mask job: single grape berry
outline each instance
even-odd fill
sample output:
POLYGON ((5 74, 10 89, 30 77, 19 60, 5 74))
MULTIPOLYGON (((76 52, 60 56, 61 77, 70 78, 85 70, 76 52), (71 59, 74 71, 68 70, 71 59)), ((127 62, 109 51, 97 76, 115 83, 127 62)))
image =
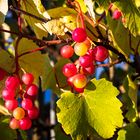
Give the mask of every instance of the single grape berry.
POLYGON ((83 93, 84 92, 84 88, 78 88, 74 87, 74 90, 79 93, 83 93))
POLYGON ((31 119, 36 119, 39 115, 39 109, 37 107, 33 107, 33 108, 27 111, 28 117, 31 119))
POLYGON ((13 117, 10 121, 9 125, 11 129, 18 129, 19 127, 19 120, 17 120, 14 118, 13 117))
POLYGON ((92 63, 89 67, 82 67, 82 70, 83 74, 87 75, 91 75, 95 73, 95 67, 92 63))
POLYGON ((13 110, 13 117, 18 120, 22 119, 23 117, 24 119, 25 113, 25 112, 23 108, 19 107, 17 107, 17 108, 13 110))
POLYGON ((74 51, 76 55, 81 56, 85 55, 86 54, 88 50, 88 46, 84 43, 76 43, 74 47, 74 51))
POLYGON ((103 62, 109 55, 108 51, 105 47, 101 46, 98 46, 94 48, 94 52, 95 58, 96 61, 103 62))
POLYGON ((75 65, 73 63, 69 63, 64 65, 62 70, 63 74, 67 77, 70 77, 76 74, 77 73, 77 69, 75 65))
POLYGON ((10 100, 14 99, 15 95, 15 91, 11 89, 4 89, 2 92, 2 96, 4 100, 10 100))
POLYGON ((22 100, 21 104, 22 108, 24 108, 26 110, 32 109, 33 105, 32 101, 29 99, 26 99, 22 100))
POLYGON ((0 81, 4 79, 4 78, 7 74, 8 73, 4 70, 0 68, 0 81))
POLYGON ((36 96, 38 92, 38 88, 35 84, 31 84, 28 88, 27 86, 27 90, 26 90, 28 95, 32 96, 36 96))
POLYGON ((116 20, 118 20, 122 15, 121 10, 120 12, 117 8, 113 13, 112 18, 116 20))
POLYGON ((15 99, 11 100, 6 100, 5 103, 5 107, 9 110, 11 111, 18 107, 18 101, 15 99))
POLYGON ((79 74, 75 75, 75 77, 73 83, 76 88, 84 88, 85 87, 87 83, 87 79, 85 75, 81 74, 79 74))
POLYGON ((31 73, 27 73, 22 76, 22 80, 25 85, 29 85, 32 84, 33 80, 34 82, 34 77, 31 73))
POLYGON ((10 76, 6 79, 5 83, 5 87, 8 89, 14 90, 19 86, 20 82, 19 83, 19 78, 15 76, 10 76))
POLYGON ((66 45, 62 47, 60 51, 61 56, 65 58, 69 58, 73 56, 74 52, 74 51, 73 47, 69 45, 66 45))
POLYGON ((76 28, 72 33, 72 39, 77 42, 79 43, 85 41, 87 37, 87 35, 85 29, 81 28, 76 28))
POLYGON ((89 54, 88 56, 87 54, 83 56, 82 55, 79 59, 79 62, 82 67, 89 67, 92 62, 92 60, 89 54))
POLYGON ((19 121, 19 128, 22 130, 26 130, 30 129, 32 124, 31 120, 27 117, 24 118, 20 120, 19 121))

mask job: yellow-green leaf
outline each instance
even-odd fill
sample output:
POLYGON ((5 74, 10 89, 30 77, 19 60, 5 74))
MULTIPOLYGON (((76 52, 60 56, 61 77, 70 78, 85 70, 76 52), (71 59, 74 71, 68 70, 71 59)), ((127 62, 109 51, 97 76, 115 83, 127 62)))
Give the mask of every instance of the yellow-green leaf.
POLYGON ((57 103, 58 108, 58 112, 57 114, 58 120, 62 125, 63 128, 66 133, 71 135, 73 139, 86 140, 89 133, 93 133, 93 129, 95 129, 98 134, 104 138, 111 138, 115 132, 116 128, 121 127, 123 123, 123 119, 122 112, 120 108, 122 105, 121 103, 116 96, 119 94, 119 91, 113 86, 111 82, 106 81, 105 79, 97 80, 93 79, 88 85, 85 90, 83 94, 76 94, 69 92, 63 93, 57 103))

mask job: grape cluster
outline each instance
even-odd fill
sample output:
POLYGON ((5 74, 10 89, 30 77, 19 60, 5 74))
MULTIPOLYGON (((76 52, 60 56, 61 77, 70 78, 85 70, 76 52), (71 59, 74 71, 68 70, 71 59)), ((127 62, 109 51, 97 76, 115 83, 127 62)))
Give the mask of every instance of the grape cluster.
POLYGON ((5 103, 5 107, 12 113, 12 117, 9 124, 10 128, 14 129, 18 129, 18 128, 22 130, 26 130, 30 128, 32 124, 32 119, 36 119, 38 117, 39 113, 39 112, 38 108, 34 105, 34 101, 36 96, 38 92, 38 88, 34 83, 33 85, 34 78, 32 74, 31 73, 27 73, 23 75, 21 80, 16 76, 10 76, 6 79, 5 83, 5 87, 2 92, 2 98, 4 99, 5 103), (25 89, 24 91, 22 88, 22 91, 20 90, 21 86, 23 87, 24 85, 25 89), (19 101, 18 102, 19 96, 21 100, 19 101))
POLYGON ((72 91, 80 93, 84 92, 84 89, 88 81, 87 78, 88 80, 87 76, 90 75, 94 74, 96 66, 95 68, 95 65, 96 61, 102 62, 107 58, 109 54, 107 49, 105 47, 101 46, 92 47, 91 42, 88 38, 86 32, 84 28, 76 28, 72 33, 72 39, 76 42, 73 48, 71 45, 66 45, 61 48, 60 53, 64 58, 69 58, 73 56, 75 52, 75 54, 80 57, 74 62, 76 63, 68 63, 63 66, 62 70, 63 74, 67 77, 68 86, 69 84, 72 88, 72 91))

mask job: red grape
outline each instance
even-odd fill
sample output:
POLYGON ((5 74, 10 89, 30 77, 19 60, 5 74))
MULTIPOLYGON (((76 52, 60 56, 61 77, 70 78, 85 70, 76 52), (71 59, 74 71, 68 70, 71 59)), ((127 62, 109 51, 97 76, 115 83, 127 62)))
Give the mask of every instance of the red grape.
POLYGON ((35 84, 31 84, 27 89, 27 94, 31 96, 36 96, 38 92, 38 88, 35 84))
POLYGON ((88 54, 85 55, 80 57, 79 60, 81 66, 83 67, 87 67, 92 63, 92 59, 91 59, 90 55, 86 55, 88 54))
POLYGON ((29 85, 32 84, 33 80, 34 82, 34 77, 31 73, 27 73, 22 76, 22 80, 25 85, 29 85))
POLYGON ((87 35, 85 29, 81 28, 76 28, 72 33, 72 37, 74 41, 79 42, 79 43, 85 41, 87 37, 87 35))
POLYGON ((25 108, 23 109, 28 110, 32 108, 33 106, 33 104, 31 100, 29 99, 26 99, 22 100, 21 104, 22 108, 25 108))
POLYGON ((95 67, 92 63, 89 67, 84 67, 82 68, 83 74, 90 75, 94 74, 95 70, 95 67))
POLYGON ((72 46, 68 45, 64 46, 63 46, 60 51, 62 57, 63 56, 65 58, 69 58, 73 56, 74 52, 74 50, 72 46))
POLYGON ((101 62, 102 62, 107 58, 109 54, 107 49, 104 47, 102 46, 98 46, 94 48, 94 54, 95 52, 94 56, 95 54, 95 60, 101 62))
POLYGON ((20 120, 19 121, 19 128, 22 130, 29 130, 27 129, 31 128, 32 123, 30 119, 27 117, 24 118, 20 120))
POLYGON ((79 93, 83 93, 84 92, 84 88, 78 88, 74 87, 74 90, 79 93))
POLYGON ((12 89, 14 90, 19 86, 20 82, 19 83, 19 78, 15 76, 10 76, 6 79, 5 84, 6 88, 13 90, 12 89))
POLYGON ((29 118, 32 119, 36 119, 38 117, 39 113, 39 109, 37 107, 33 107, 33 108, 27 111, 28 115, 29 118))
POLYGON ((62 70, 63 74, 67 77, 70 77, 76 74, 77 73, 77 69, 75 65, 73 63, 69 63, 64 65, 62 70))
POLYGON ((113 13, 112 18, 118 20, 122 15, 121 10, 120 12, 117 8, 113 13))
POLYGON ((18 107, 18 101, 15 99, 11 100, 6 100, 5 103, 5 107, 9 110, 11 111, 18 107))
POLYGON ((4 100, 10 100, 14 99, 15 95, 15 94, 14 90, 10 89, 4 89, 2 92, 2 96, 4 100))

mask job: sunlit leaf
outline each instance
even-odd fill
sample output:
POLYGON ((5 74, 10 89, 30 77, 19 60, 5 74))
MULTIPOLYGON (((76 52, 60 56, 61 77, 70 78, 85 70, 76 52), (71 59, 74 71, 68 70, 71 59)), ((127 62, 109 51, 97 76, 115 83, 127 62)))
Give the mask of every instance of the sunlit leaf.
POLYGON ((63 128, 66 133, 71 135, 73 139, 87 139, 88 134, 92 132, 91 128, 95 129, 98 134, 104 138, 108 138, 112 137, 117 127, 121 127, 123 122, 123 118, 121 109, 119 108, 123 105, 121 103, 116 97, 119 93, 117 89, 109 82, 104 79, 98 80, 93 79, 91 83, 89 83, 84 92, 84 94, 74 94, 70 92, 63 93, 57 103, 58 109, 59 110, 57 114, 58 120, 62 125, 63 128))

